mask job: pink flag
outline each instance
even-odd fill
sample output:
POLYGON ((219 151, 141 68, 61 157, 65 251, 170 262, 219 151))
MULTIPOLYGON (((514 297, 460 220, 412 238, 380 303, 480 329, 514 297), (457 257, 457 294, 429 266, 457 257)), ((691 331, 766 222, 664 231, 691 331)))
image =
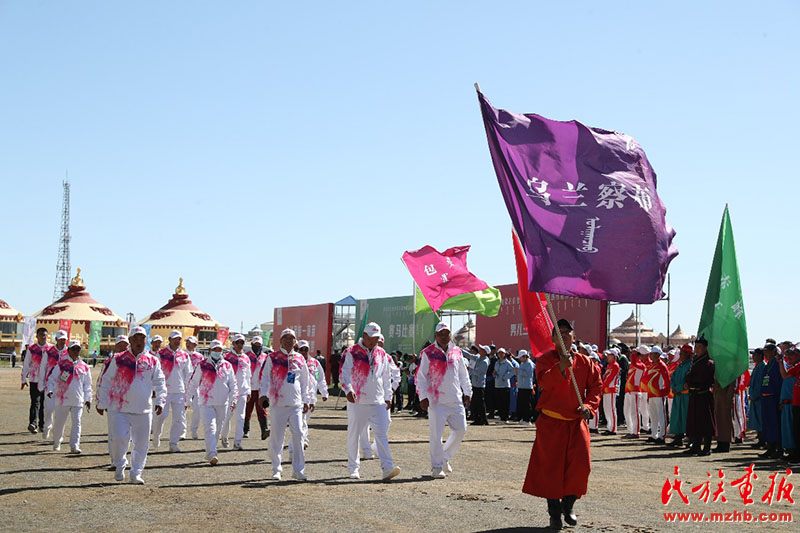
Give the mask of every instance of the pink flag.
POLYGON ((418 250, 404 253, 403 260, 414 280, 433 311, 437 311, 447 299, 461 294, 484 290, 489 286, 485 282, 479 279, 468 270, 466 262, 466 256, 470 246, 453 247, 441 253, 431 246, 426 246, 418 250))

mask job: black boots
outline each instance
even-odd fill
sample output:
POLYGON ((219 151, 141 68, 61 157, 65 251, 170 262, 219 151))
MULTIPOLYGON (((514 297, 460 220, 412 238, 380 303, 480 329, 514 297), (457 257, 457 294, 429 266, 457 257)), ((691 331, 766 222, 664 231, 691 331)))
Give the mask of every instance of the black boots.
POLYGON ((561 502, 561 506, 564 516, 564 520, 568 525, 573 526, 577 525, 577 518, 573 511, 573 507, 575 502, 577 498, 575 495, 568 495, 563 498, 561 502))
POLYGON ((682 434, 677 434, 672 441, 667 444, 668 447, 673 448, 680 448, 683 444, 683 439, 684 435, 682 434))
POLYGON ((268 429, 267 428, 267 421, 266 417, 259 417, 258 419, 261 430, 261 440, 265 440, 269 437, 270 433, 268 429))
POLYGON ((730 442, 724 442, 718 441, 717 447, 713 449, 713 453, 726 453, 730 452, 730 442))
POLYGON ((704 437, 703 442, 703 448, 698 454, 698 456, 707 456, 711 454, 711 437, 704 437))
POLYGON ((243 437, 245 438, 249 438, 250 423, 250 419, 246 417, 243 427, 243 437))
POLYGON ((547 499, 548 510, 549 518, 550 516, 549 528, 553 530, 561 530, 563 526, 561 515, 562 511, 561 504, 560 500, 556 499, 547 499))

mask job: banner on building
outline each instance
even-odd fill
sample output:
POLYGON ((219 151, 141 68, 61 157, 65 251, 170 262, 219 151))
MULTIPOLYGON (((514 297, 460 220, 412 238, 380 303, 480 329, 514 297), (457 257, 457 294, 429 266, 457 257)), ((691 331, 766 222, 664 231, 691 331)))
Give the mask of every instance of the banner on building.
POLYGON ((58 329, 66 332, 68 340, 70 338, 72 323, 72 321, 68 319, 62 319, 60 320, 59 321, 59 327, 58 329))
POLYGON ((89 357, 96 354, 99 356, 102 333, 103 321, 99 320, 93 320, 90 324, 89 340, 88 345, 88 349, 89 357))
POLYGON ((374 322, 380 325, 385 340, 384 347, 387 352, 399 350, 405 353, 418 353, 426 339, 432 341, 435 327, 438 321, 436 315, 432 313, 414 315, 414 302, 412 296, 400 296, 395 297, 359 300, 356 307, 357 311, 356 323, 360 323, 367 314, 370 322, 374 322))

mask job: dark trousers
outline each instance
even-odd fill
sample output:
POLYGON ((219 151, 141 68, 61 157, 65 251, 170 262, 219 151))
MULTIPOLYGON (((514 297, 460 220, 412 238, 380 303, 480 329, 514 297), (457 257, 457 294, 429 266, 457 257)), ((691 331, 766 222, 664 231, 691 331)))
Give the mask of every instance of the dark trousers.
POLYGON ((792 406, 793 426, 793 433, 795 448, 795 453, 796 457, 800 457, 800 406, 792 406))
POLYGON ((245 433, 249 432, 250 426, 250 420, 254 409, 255 409, 259 420, 266 420, 267 415, 265 410, 261 405, 259 401, 259 390, 253 390, 247 400, 245 411, 245 420, 243 428, 245 433))
POLYGON ((780 446, 781 436, 781 428, 778 408, 779 404, 779 395, 770 395, 768 396, 762 396, 761 404, 762 412, 762 430, 764 441, 768 444, 774 444, 780 446))
POLYGON ((495 388, 495 395, 497 402, 498 415, 501 420, 506 421, 508 418, 509 410, 510 392, 510 388, 495 388))
POLYGON ((494 382, 487 379, 485 390, 485 403, 487 412, 489 417, 493 418, 497 409, 494 382))
POLYGON ((396 410, 401 410, 403 406, 403 395, 402 391, 400 387, 398 387, 393 396, 391 407, 391 412, 394 412, 396 410))
POLYGON ((484 394, 484 388, 473 388, 473 396, 470 403, 473 421, 479 424, 488 423, 486 414, 486 410, 484 394))
POLYGON ((408 409, 412 409, 416 404, 416 388, 414 384, 408 383, 407 385, 407 389, 408 401, 406 407, 408 409))
POLYGON ((531 421, 531 409, 532 389, 518 389, 517 402, 517 412, 520 420, 527 422, 531 421))
POLYGON ((44 424, 44 391, 39 392, 38 384, 30 381, 29 386, 30 397, 31 401, 29 415, 29 424, 33 424, 36 425, 38 416, 38 429, 42 432, 44 424))

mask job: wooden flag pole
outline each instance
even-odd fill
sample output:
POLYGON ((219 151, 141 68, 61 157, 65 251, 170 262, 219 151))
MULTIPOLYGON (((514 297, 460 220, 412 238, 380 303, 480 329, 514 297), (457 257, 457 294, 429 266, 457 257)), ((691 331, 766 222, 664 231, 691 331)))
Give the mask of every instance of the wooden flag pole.
MULTIPOLYGON (((558 329, 557 319, 551 302, 548 294, 544 292, 547 304, 547 309, 554 326, 559 334, 556 336, 558 340, 558 344, 557 348, 560 348, 560 354, 569 354, 560 333, 558 329)), ((569 367, 570 378, 579 401, 579 405, 583 407, 583 399, 575 377, 572 366, 569 367)))

